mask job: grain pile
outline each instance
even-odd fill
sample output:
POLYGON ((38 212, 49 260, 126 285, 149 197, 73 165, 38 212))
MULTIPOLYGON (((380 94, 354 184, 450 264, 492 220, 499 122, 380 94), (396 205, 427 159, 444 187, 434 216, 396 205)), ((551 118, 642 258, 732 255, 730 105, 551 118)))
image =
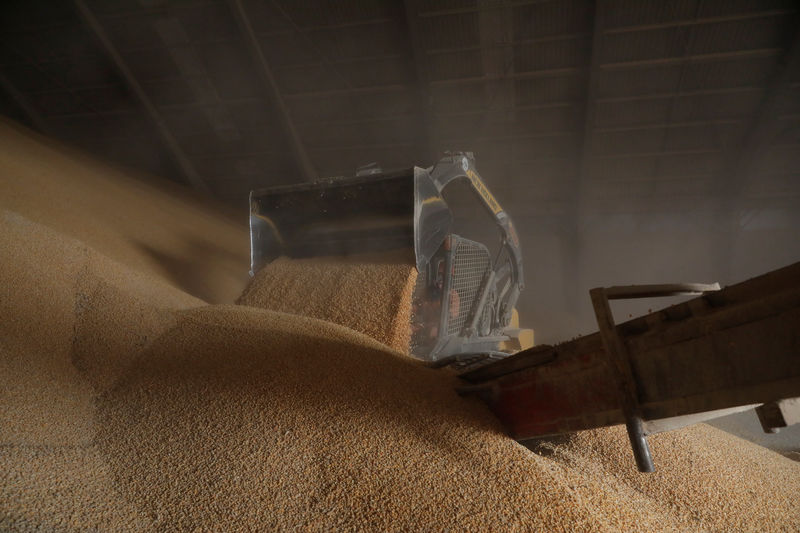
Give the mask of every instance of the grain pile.
POLYGON ((83 244, 11 212, 0 210, 0 385, 0 531, 28 531, 135 530, 149 522, 119 492, 111 464, 96 443, 98 397, 137 361, 150 342, 172 327, 174 311, 206 304, 157 278, 124 267, 83 244))
POLYGON ((325 257, 301 259, 280 258, 260 270, 237 302, 242 305, 263 308, 316 318, 345 326, 369 336, 403 353, 409 352, 412 298, 417 274, 412 253, 400 252, 388 252, 380 254, 362 254, 345 257, 325 257))
POLYGON ((182 290, 212 303, 230 303, 238 297, 248 279, 246 266, 249 262, 246 199, 240 209, 227 209, 198 197, 186 187, 97 161, 69 148, 31 133, 0 117, 0 207, 52 228, 99 250, 105 255, 136 270, 156 275, 182 290))
MULTIPOLYGON (((628 502, 636 508, 635 500, 653 502, 684 523, 712 531, 796 531, 800 526, 800 465, 772 451, 704 424, 648 437, 656 465, 656 473, 641 476, 636 470, 624 426, 582 432, 572 437, 568 443, 550 447, 550 457, 570 470, 580 472, 583 480, 592 480, 607 495, 617 495, 621 513, 631 513, 628 502)), ((581 483, 576 485, 577 493, 585 493, 587 486, 581 483)))
POLYGON ((650 439, 659 472, 649 476, 636 475, 623 430, 616 428, 584 433, 540 456, 504 436, 494 417, 478 402, 454 394, 455 377, 421 366, 368 336, 327 321, 241 305, 212 306, 180 290, 154 272, 114 261, 98 244, 92 246, 7 209, 0 216, 0 531, 333 530, 487 530, 602 531, 639 530, 791 531, 800 529, 800 464, 704 425, 650 439))

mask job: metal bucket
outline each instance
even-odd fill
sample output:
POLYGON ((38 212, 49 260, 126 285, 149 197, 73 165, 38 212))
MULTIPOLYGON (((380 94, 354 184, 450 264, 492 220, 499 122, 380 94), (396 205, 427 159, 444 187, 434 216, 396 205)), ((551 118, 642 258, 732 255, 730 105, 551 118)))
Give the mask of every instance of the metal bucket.
POLYGON ((421 270, 441 244, 448 232, 452 222, 452 214, 426 170, 417 167, 395 173, 353 178, 333 178, 311 183, 251 191, 250 201, 251 275, 279 256, 295 257, 344 256, 406 248, 414 248, 417 268, 421 270))
POLYGON ((315 182, 253 191, 250 197, 251 275, 280 256, 299 258, 326 256, 348 256, 402 249, 413 249, 418 275, 413 307, 411 352, 418 358, 433 361, 472 354, 489 354, 510 338, 506 333, 519 292, 523 287, 521 258, 517 236, 511 221, 482 182, 470 153, 459 153, 444 158, 431 168, 416 167, 397 172, 346 178, 333 178, 315 182), (450 234, 454 216, 440 193, 454 180, 467 180, 501 231, 500 253, 492 257, 484 244, 450 234))

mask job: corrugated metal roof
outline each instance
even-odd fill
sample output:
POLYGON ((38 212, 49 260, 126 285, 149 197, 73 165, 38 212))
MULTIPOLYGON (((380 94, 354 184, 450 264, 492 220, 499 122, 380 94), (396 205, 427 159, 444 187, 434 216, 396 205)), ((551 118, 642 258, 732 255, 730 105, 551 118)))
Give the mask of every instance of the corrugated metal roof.
MULTIPOLYGON (((706 194, 709 183, 725 179, 724 168, 757 124, 771 123, 767 142, 797 147, 800 110, 800 74, 795 61, 786 73, 787 54, 798 31, 798 5, 792 0, 596 0, 408 0, 398 3, 359 0, 290 2, 242 0, 243 7, 288 114, 320 175, 347 173, 363 162, 380 161, 384 167, 428 164, 430 150, 473 149, 485 172, 525 173, 503 178, 503 190, 525 190, 536 175, 535 210, 547 199, 562 207, 574 202, 594 180, 643 180, 641 187, 624 189, 624 194, 706 194), (795 84, 772 97, 776 77, 795 84), (682 174, 707 176, 701 181, 675 179, 682 174), (762 118, 765 109, 776 116, 762 118)), ((87 3, 175 140, 221 197, 238 200, 252 187, 300 179, 280 109, 229 6, 224 0, 139 3, 93 0, 87 3)), ((135 162, 151 171, 175 175, 168 147, 161 143, 125 80, 71 5, 60 2, 14 2, 1 19, 0 73, 53 130, 70 141, 135 162), (108 149, 124 141, 130 148, 108 149)), ((760 161, 765 173, 796 183, 800 169, 782 156, 760 161)), ((18 103, 8 93, 0 104, 16 116, 24 116, 18 103)), ((503 192, 519 204, 522 196, 503 192)))

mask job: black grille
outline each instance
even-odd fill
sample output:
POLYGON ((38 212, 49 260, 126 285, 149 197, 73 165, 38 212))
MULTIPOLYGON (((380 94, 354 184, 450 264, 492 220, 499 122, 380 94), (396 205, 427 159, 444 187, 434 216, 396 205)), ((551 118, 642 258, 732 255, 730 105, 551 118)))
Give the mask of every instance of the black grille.
POLYGON ((453 260, 453 275, 451 289, 457 293, 457 297, 450 292, 450 315, 447 327, 447 335, 459 334, 465 326, 467 321, 472 315, 473 308, 477 305, 482 282, 490 266, 490 257, 487 248, 481 244, 473 241, 460 240, 457 245, 453 260), (453 306, 457 305, 457 309, 453 306))

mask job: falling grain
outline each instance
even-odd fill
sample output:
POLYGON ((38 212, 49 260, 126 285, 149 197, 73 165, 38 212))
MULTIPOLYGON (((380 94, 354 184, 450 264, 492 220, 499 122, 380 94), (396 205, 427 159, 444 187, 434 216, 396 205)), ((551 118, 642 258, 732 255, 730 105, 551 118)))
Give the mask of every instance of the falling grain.
POLYGON ((401 352, 408 353, 411 333, 411 301, 416 280, 416 270, 413 260, 413 253, 388 252, 381 254, 363 254, 346 257, 326 257, 302 259, 281 258, 267 265, 258 272, 237 303, 326 320, 365 334, 401 352))

